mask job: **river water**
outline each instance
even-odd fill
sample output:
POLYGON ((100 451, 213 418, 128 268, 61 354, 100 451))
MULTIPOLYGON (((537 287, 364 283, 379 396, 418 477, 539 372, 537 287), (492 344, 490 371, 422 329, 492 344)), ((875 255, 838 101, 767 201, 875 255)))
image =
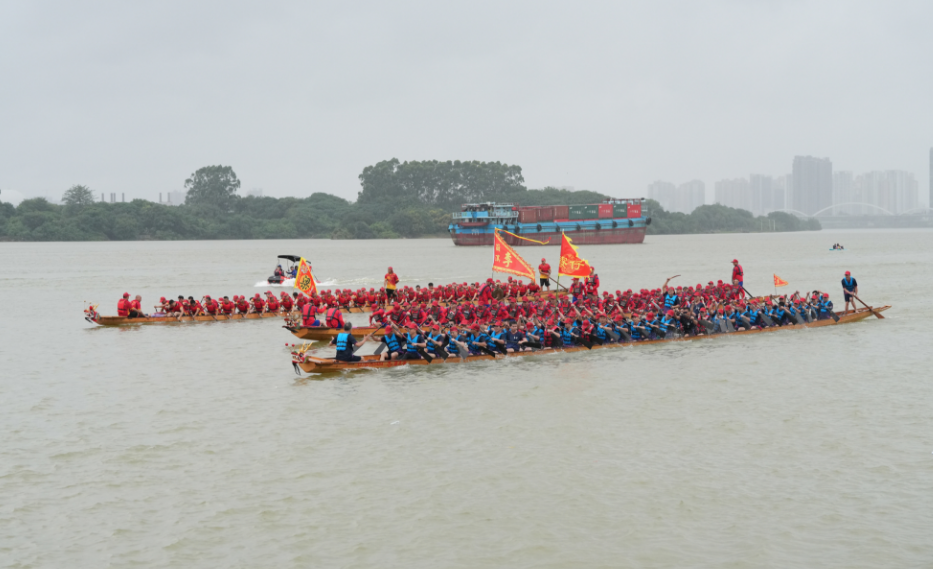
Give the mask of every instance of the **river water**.
MULTIPOLYGON (((463 567, 930 567, 933 563, 933 384, 931 376, 933 233, 924 229, 750 235, 649 236, 645 245, 587 247, 580 252, 596 266, 605 289, 658 287, 674 273, 682 285, 729 278, 733 256, 743 263, 752 293, 773 291, 772 273, 790 282, 786 290, 837 290, 846 268, 858 279, 863 300, 894 306, 885 319, 820 329, 494 362, 356 372, 321 381, 295 377, 285 344, 293 339, 276 320, 115 328, 96 328, 82 319, 83 301, 100 302, 103 314, 113 314, 121 293, 142 294, 147 307, 161 296, 247 294, 271 271, 276 254, 302 254, 312 260, 318 280, 377 286, 390 263, 407 284, 475 280, 489 276, 491 248, 456 248, 447 240, 379 241, 281 241, 0 244, 0 430, 0 567, 463 567), (849 247, 844 253, 827 250, 836 240, 849 247)), ((556 266, 558 247, 518 249, 536 266, 543 254, 556 266)))

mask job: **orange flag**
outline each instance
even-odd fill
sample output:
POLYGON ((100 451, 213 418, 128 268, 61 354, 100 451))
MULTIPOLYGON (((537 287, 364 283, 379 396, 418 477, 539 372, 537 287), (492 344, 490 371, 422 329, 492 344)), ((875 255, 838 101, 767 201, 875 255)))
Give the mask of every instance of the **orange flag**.
POLYGON ((562 234, 562 240, 558 273, 559 276, 588 277, 591 272, 591 268, 587 261, 580 258, 577 252, 577 248, 573 245, 570 239, 566 234, 562 234))
POLYGON ((317 292, 316 285, 310 266, 304 258, 301 258, 294 284, 294 288, 301 290, 305 294, 310 297, 317 292))
POLYGON ((535 277, 535 273, 531 266, 509 246, 497 231, 494 236, 494 256, 493 271, 497 272, 506 273, 522 277, 527 277, 533 281, 535 277))
POLYGON ((790 283, 782 279, 775 274, 773 275, 774 281, 774 286, 777 287, 781 287, 786 286, 790 283))

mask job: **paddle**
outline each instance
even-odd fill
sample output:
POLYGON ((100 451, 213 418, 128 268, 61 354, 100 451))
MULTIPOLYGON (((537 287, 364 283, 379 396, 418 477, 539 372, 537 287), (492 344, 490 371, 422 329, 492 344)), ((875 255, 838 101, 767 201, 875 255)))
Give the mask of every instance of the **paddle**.
POLYGON ((849 295, 854 297, 864 306, 871 311, 873 315, 874 315, 879 319, 883 319, 885 318, 881 313, 876 311, 873 307, 869 306, 857 296, 850 292, 849 295))
POLYGON ((449 356, 444 348, 442 343, 436 342, 433 338, 428 337, 426 339, 436 346, 435 354, 440 356, 445 362, 449 356))

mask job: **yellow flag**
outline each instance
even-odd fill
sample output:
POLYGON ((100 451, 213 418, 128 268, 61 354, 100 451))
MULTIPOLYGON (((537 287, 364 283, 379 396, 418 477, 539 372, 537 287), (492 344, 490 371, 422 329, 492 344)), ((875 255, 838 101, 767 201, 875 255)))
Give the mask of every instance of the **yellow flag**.
POLYGON ((300 260, 298 269, 294 284, 294 288, 298 289, 308 296, 311 296, 317 292, 316 285, 311 269, 311 267, 303 257, 300 260))

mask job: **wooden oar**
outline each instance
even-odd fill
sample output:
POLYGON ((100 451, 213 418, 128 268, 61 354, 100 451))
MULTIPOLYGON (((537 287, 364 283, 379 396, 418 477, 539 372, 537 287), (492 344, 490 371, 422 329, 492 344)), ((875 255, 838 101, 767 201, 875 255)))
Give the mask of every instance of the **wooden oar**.
POLYGON ((552 280, 549 276, 548 279, 548 280, 553 283, 558 287, 564 289, 564 290, 569 292, 569 289, 563 285, 553 279, 552 280))
POLYGON ((883 319, 885 318, 881 313, 876 311, 873 307, 869 306, 857 296, 850 292, 849 295, 854 297, 864 306, 871 311, 873 315, 874 315, 879 319, 883 319))

